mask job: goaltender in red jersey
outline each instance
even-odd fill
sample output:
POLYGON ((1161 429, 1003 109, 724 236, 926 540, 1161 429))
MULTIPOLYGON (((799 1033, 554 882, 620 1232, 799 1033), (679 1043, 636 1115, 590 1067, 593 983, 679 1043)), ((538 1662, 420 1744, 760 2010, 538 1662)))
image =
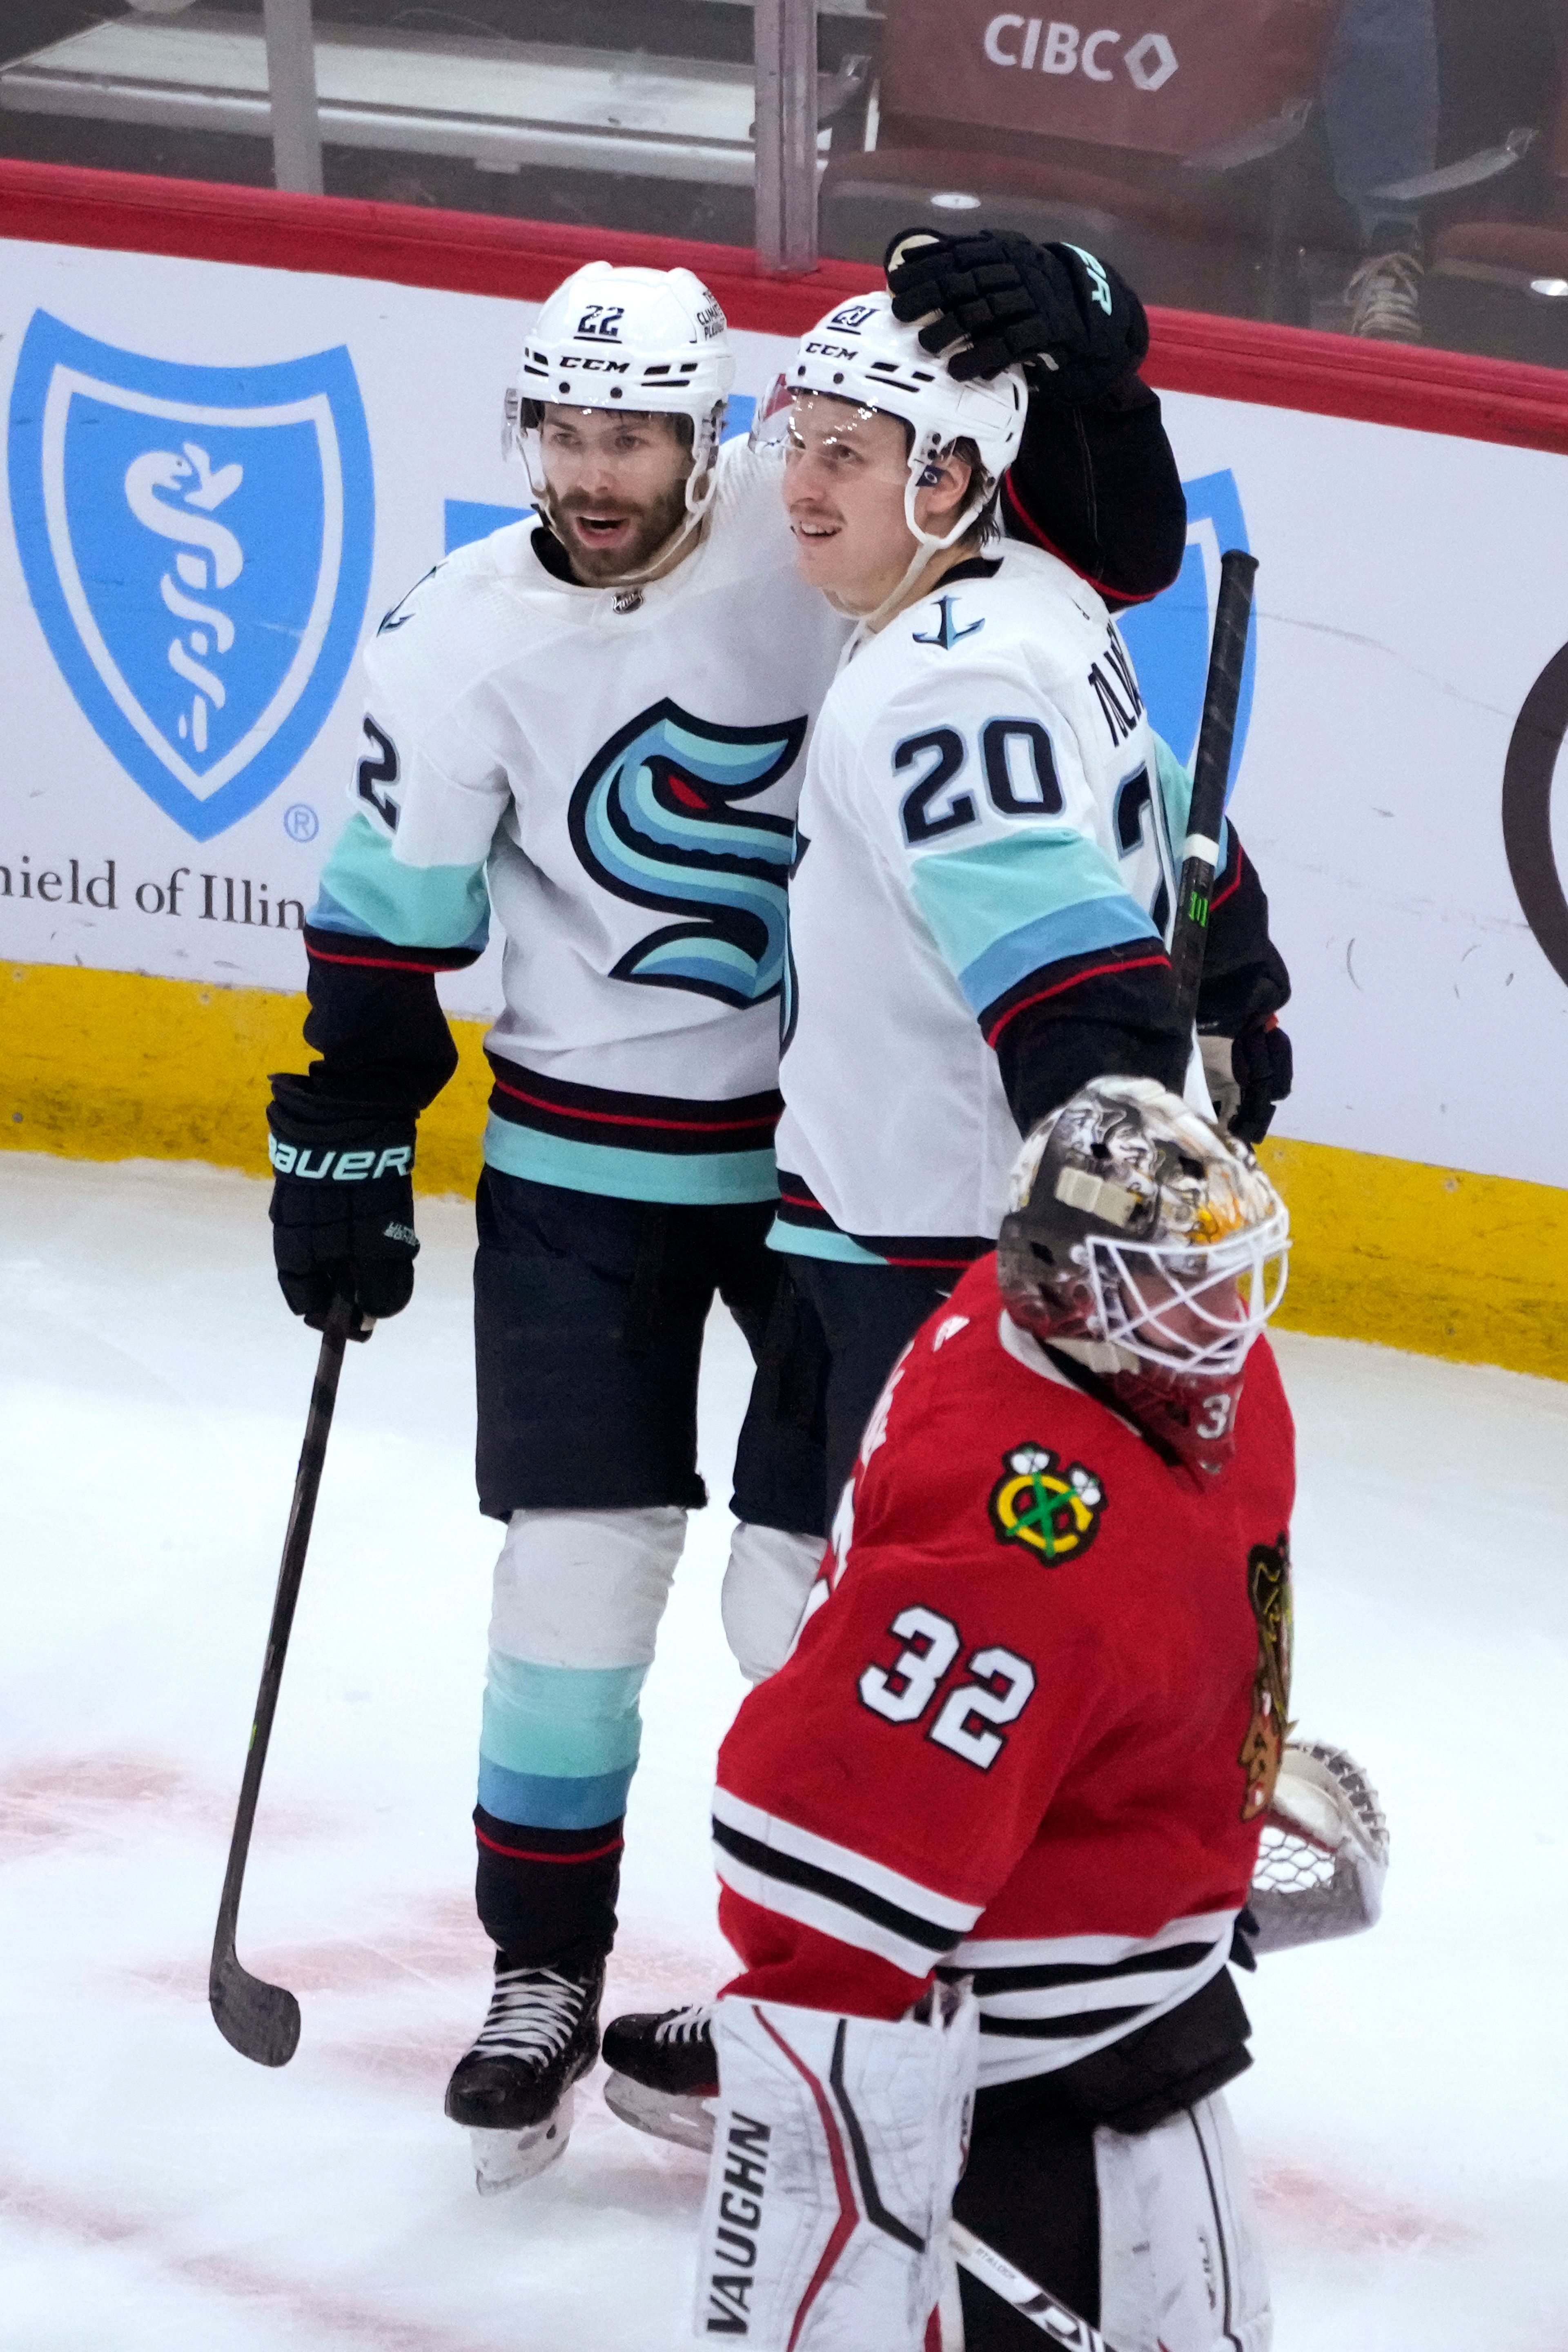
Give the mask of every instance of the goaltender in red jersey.
POLYGON ((1097 1080, 1034 1130, 1021 1155, 997 1256, 981 1260, 915 1337, 873 1414, 804 1629, 790 1661, 746 1700, 721 1751, 714 1811, 722 1926, 745 1965, 716 2011, 645 2022, 647 2083, 697 2096, 723 2084, 698 2290, 698 2334, 822 2352, 894 2352, 940 2342, 997 2352, 1039 2341, 1036 2325, 973 2277, 963 2279, 961 2322, 945 2262, 947 2211, 1127 2352, 1266 2352, 1271 2316, 1243 2167, 1220 2090, 1247 2065, 1247 2020, 1226 1964, 1255 1875, 1264 1820, 1292 1787, 1346 1867, 1338 1933, 1376 1914, 1382 1829, 1312 1750, 1288 1749, 1294 1430, 1263 1327, 1283 1287, 1287 1217, 1251 1152, 1147 1079, 1097 1080))

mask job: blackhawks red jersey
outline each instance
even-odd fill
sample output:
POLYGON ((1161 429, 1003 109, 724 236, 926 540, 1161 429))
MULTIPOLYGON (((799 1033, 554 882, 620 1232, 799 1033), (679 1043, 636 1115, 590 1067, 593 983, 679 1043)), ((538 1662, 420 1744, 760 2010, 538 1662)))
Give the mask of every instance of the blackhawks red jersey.
POLYGON ((763 1999, 892 2018, 903 2012, 936 1969, 973 1975, 982 2011, 982 2082, 1000 2083, 1068 2064, 1184 2001, 1222 1968, 1251 1877, 1286 1725, 1290 1617, 1288 1534, 1294 1486, 1292 1423, 1270 1349, 1261 1339, 1249 1356, 1232 1463, 1216 1477, 1183 1467, 1005 1316, 988 1256, 916 1335, 874 1412, 795 1654, 745 1700, 721 1750, 713 1818, 722 1924, 746 1970, 728 1990, 763 1999))

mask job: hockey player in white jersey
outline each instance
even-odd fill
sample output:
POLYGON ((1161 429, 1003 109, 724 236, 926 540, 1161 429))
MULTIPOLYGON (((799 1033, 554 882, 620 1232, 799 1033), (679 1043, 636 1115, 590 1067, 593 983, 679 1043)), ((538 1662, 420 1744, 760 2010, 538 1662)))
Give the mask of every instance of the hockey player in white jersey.
MULTIPOLYGON (((783 445, 785 498, 803 572, 860 619, 814 735, 798 814, 778 1151, 781 1201, 772 1243, 791 1263, 752 1410, 758 1428, 795 1416, 826 1436, 828 1512, 848 1473, 867 1413, 911 1329, 993 1240, 1018 1134, 1098 1075, 1187 1078, 1194 1103, 1210 1108, 1199 1057, 1178 1034, 1167 943, 1191 780, 1151 728, 1131 660, 1102 598, 1055 554, 996 536, 989 522, 1020 431, 1016 384, 955 381, 880 296, 837 310, 806 337, 760 434, 783 445)), ((1289 982, 1267 932, 1267 901, 1232 827, 1226 827, 1198 1023, 1238 1047, 1235 1067, 1253 1074, 1233 1130, 1254 1141, 1289 1083, 1289 1049, 1275 1020, 1289 982)), ((780 1617, 758 1633, 753 1667, 776 1664, 788 1633, 780 1617)))
MULTIPOLYGON (((695 1465, 695 1384, 703 1321, 716 1290, 760 1347, 781 1267, 763 1244, 773 1213, 778 1007, 785 971, 784 897, 804 745, 851 625, 797 572, 774 473, 741 441, 720 446, 732 366, 720 306, 690 274, 592 266, 558 290, 530 330, 510 415, 541 512, 439 564, 386 618, 367 653, 368 709, 352 816, 328 863, 309 926, 311 1074, 276 1080, 271 1113, 276 1257, 289 1304, 316 1322, 341 1291, 370 1316, 397 1313, 412 1291, 415 1119, 456 1065, 434 978, 481 951, 492 908, 507 940, 476 1264, 479 1502, 508 1528, 496 1575, 477 1810, 479 1912, 498 1954, 490 2017, 450 2082, 447 2112, 477 2132, 482 2187, 528 2176, 565 2146, 572 2083, 593 2063, 643 1683, 689 1509, 705 1500, 695 1465)), ((1102 312, 1082 257, 1037 254, 1033 282, 1057 284, 1061 313, 1044 324, 1004 288, 1012 348, 1053 348, 1011 494, 1013 527, 1039 531, 1133 593, 1162 586, 1181 559, 1181 495, 1152 400, 1132 372, 1147 337, 1134 296, 1116 284, 1114 317, 1102 312), (1075 404, 1051 398, 1067 367, 1075 404)), ((820 1439, 786 1419, 755 1423, 736 1473, 733 1597, 789 1583, 825 1491, 820 1439)))

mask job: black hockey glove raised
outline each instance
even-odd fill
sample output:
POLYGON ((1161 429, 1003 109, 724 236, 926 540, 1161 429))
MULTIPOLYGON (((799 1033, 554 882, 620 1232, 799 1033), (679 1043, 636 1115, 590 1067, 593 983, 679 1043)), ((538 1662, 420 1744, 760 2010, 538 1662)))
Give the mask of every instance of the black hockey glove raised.
POLYGON ((1234 1037, 1205 1031, 1199 1038, 1207 1086, 1219 1126, 1242 1141, 1255 1145, 1268 1133, 1277 1105, 1290 1094, 1293 1077, 1293 1055, 1289 1039, 1272 1013, 1245 1024, 1234 1037))
POLYGON ((412 1183, 416 1120, 375 1106, 321 1099, 303 1076, 273 1076, 269 1153, 276 1176, 270 1210, 278 1277, 289 1307, 312 1328, 322 1328, 335 1294, 350 1297, 363 1317, 378 1319, 400 1313, 411 1297, 418 1244, 414 1231, 412 1183))
POLYGON ((1110 266, 1066 242, 1041 247, 1019 232, 989 232, 952 238, 916 227, 893 238, 885 263, 896 318, 921 325, 920 342, 936 355, 966 338, 972 348, 954 352, 948 364, 955 381, 994 377, 1013 362, 1025 362, 1033 394, 1071 404, 1100 397, 1139 367, 1148 350, 1149 331, 1143 307, 1134 292, 1110 266))

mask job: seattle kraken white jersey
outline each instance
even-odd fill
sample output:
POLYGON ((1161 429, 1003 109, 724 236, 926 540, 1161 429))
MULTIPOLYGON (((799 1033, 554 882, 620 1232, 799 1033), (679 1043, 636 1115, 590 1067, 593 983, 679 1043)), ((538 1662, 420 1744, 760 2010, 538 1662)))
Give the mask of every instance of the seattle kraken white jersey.
POLYGON ((1008 1171, 1020 1145, 984 1018, 1038 974, 1043 995, 1059 965, 1084 975, 1107 952, 1142 944, 1160 962, 1176 886, 1170 842, 1182 839, 1191 783, 1150 728, 1129 658, 1098 594, 1050 554, 1007 541, 1000 557, 969 561, 853 654, 822 707, 802 794, 790 908, 793 992, 781 1081, 785 1107, 777 1139, 781 1196, 774 1246, 834 1258, 942 1264, 994 1238, 1008 1171))
POLYGON ((453 554, 388 614, 365 654, 369 706, 353 815, 328 864, 310 929, 432 951, 482 948, 491 907, 504 932, 504 1010, 488 1039, 497 1082, 485 1148, 490 1164, 539 1181, 629 1198, 712 1202, 773 1197, 780 992, 785 966, 785 895, 805 744, 849 626, 796 577, 776 476, 736 440, 721 451, 718 488, 702 543, 666 577, 636 592, 571 584, 544 569, 524 521, 453 554))

